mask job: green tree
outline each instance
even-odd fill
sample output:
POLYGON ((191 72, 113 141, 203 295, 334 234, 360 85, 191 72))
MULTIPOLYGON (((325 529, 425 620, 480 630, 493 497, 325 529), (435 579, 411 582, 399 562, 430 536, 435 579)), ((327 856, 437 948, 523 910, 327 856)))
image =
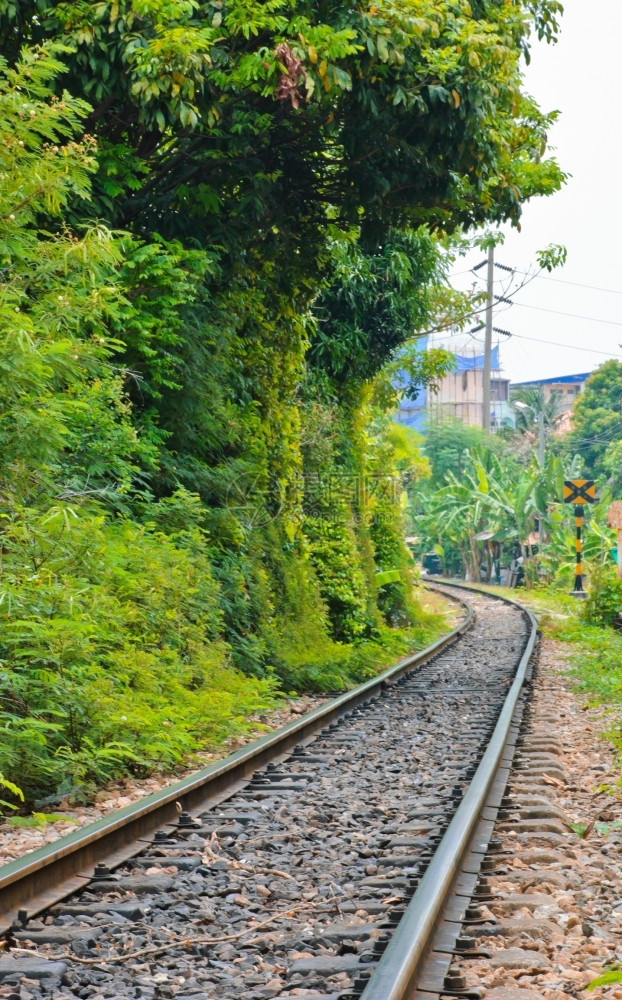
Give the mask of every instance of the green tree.
POLYGON ((583 460, 584 475, 594 478, 604 477, 614 471, 611 460, 622 437, 622 363, 615 360, 605 361, 588 379, 584 390, 575 401, 572 413, 572 430, 563 443, 568 454, 579 454, 583 460), (609 459, 605 458, 609 449, 609 459))
POLYGON ((124 288, 119 278, 121 248, 118 240, 103 226, 90 227, 77 234, 61 225, 54 237, 39 227, 41 217, 61 221, 72 197, 88 198, 90 177, 96 168, 92 140, 75 141, 88 107, 66 94, 54 97, 50 86, 63 67, 56 57, 38 49, 27 53, 13 70, 0 62, 0 259, 4 278, 0 286, 0 354, 3 376, 0 380, 0 441, 4 455, 3 476, 9 492, 17 498, 83 492, 112 493, 126 490, 134 479, 139 461, 150 462, 149 444, 138 439, 129 415, 122 368, 113 361, 121 346, 109 330, 125 303, 124 288))
POLYGON ((0 0, 0 45, 7 61, 0 89, 1 256, 0 441, 3 447, 2 645, 0 769, 30 790, 57 782, 63 771, 80 783, 173 761, 240 726, 240 714, 270 700, 275 672, 284 683, 325 687, 364 676, 380 654, 423 637, 409 626, 425 619, 411 597, 412 576, 402 538, 401 497, 362 489, 311 505, 309 474, 356 479, 400 473, 399 449, 387 433, 386 407, 393 393, 386 370, 405 349, 413 385, 434 378, 447 359, 419 357, 410 342, 446 301, 436 235, 519 216, 525 200, 558 189, 564 175, 544 151, 549 117, 521 92, 520 60, 532 32, 551 38, 556 34, 557 0, 465 5, 459 0, 395 0, 365 9, 305 0, 24 0, 0 0), (172 703, 180 706, 175 727, 168 718, 172 703), (324 319, 331 335, 320 347, 324 319))
POLYGON ((550 456, 543 468, 534 458, 526 468, 508 459, 508 453, 497 454, 489 448, 478 448, 463 454, 460 474, 449 471, 444 475, 444 484, 427 495, 422 520, 425 547, 439 546, 446 560, 451 560, 450 547, 457 548, 465 569, 472 579, 479 579, 479 566, 483 552, 475 536, 490 532, 496 542, 519 548, 525 562, 525 570, 528 583, 537 577, 537 568, 533 561, 533 546, 528 542, 537 522, 553 527, 556 501, 560 495, 563 472, 560 460, 550 456))
POLYGON ((504 453, 504 463, 516 464, 513 454, 506 442, 497 436, 491 437, 485 434, 480 427, 467 425, 458 420, 450 419, 437 422, 430 422, 426 430, 424 450, 431 467, 430 487, 432 491, 440 486, 445 481, 447 474, 451 473, 459 479, 463 471, 470 466, 469 454, 475 450, 488 449, 497 454, 504 453))
POLYGON ((332 265, 330 276, 313 304, 316 323, 308 357, 314 367, 327 373, 337 385, 351 387, 374 378, 393 357, 401 346, 433 321, 431 291, 444 277, 441 254, 437 244, 423 228, 418 231, 389 231, 382 246, 367 254, 358 240, 332 239, 328 249, 332 265))
POLYGON ((509 218, 517 222, 525 199, 557 189, 563 177, 553 161, 542 156, 551 119, 521 92, 520 60, 533 32, 551 39, 557 32, 558 0, 526 0, 512 5, 480 4, 472 10, 453 0, 393 0, 365 10, 300 0, 208 0, 120 0, 90 4, 79 0, 31 0, 18 4, 4 2, 0 24, 2 50, 15 59, 21 46, 53 38, 68 45, 65 86, 94 105, 88 124, 101 143, 100 164, 93 210, 112 221, 214 245, 260 247, 263 259, 278 258, 287 275, 308 276, 330 205, 339 218, 359 223, 362 210, 367 241, 381 242, 388 223, 400 219, 449 230, 509 218))
MULTIPOLYGON (((53 95, 51 85, 63 68, 54 54, 39 48, 26 53, 14 69, 0 64, 0 319, 0 442, 3 450, 0 582, 0 771, 18 776, 27 798, 49 791, 80 793, 113 776, 177 763, 198 744, 209 745, 239 727, 244 703, 251 710, 271 703, 273 682, 246 682, 229 666, 207 538, 197 522, 196 499, 178 492, 160 504, 146 503, 144 526, 110 514, 110 504, 122 509, 132 503, 141 472, 153 466, 157 449, 149 436, 137 434, 125 383, 133 376, 118 362, 123 346, 112 331, 142 332, 142 353, 147 353, 154 320, 148 287, 157 288, 160 306, 174 327, 175 286, 186 272, 179 259, 157 243, 149 257, 161 280, 145 279, 144 244, 99 225, 73 230, 67 225, 68 204, 74 197, 89 198, 89 179, 96 166, 92 141, 78 141, 87 106, 65 94, 53 95), (172 704, 178 705, 178 728, 169 723, 172 704), (140 294, 131 274, 141 264, 140 294), (156 530, 157 519, 167 523, 169 534, 156 530)), ((17 794, 7 777, 2 786, 17 794)))

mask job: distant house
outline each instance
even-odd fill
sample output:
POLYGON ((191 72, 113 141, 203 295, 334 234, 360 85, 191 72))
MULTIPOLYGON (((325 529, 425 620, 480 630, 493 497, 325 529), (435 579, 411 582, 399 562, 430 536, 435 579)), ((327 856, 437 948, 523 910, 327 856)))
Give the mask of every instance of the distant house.
POLYGON ((545 403, 552 398, 557 398, 558 404, 558 413, 563 414, 570 410, 576 397, 583 391, 586 381, 592 372, 582 373, 536 380, 520 383, 512 383, 512 388, 543 388, 545 403))
MULTIPOLYGON (((426 425, 452 418, 472 426, 482 426, 483 410, 483 395, 484 355, 456 355, 456 368, 442 379, 435 390, 423 388, 415 399, 402 398, 396 418, 424 435, 426 425)), ((514 427, 515 421, 509 402, 509 380, 500 376, 499 348, 497 344, 492 350, 491 363, 491 428, 493 432, 503 426, 514 427)))

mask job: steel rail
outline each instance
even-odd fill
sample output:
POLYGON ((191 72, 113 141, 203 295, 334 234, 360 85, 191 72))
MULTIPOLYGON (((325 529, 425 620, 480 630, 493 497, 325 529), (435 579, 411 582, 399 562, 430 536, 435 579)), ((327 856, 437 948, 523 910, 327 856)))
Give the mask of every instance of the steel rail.
POLYGON ((360 1000, 405 1000, 414 987, 416 975, 427 950, 453 881, 462 861, 478 821, 505 747, 511 723, 522 688, 537 636, 537 623, 532 613, 517 602, 478 587, 460 582, 438 581, 439 586, 457 586, 494 597, 519 608, 527 617, 531 630, 513 681, 488 746, 465 795, 442 839, 406 911, 362 995, 360 1000))
POLYGON ((224 759, 113 814, 0 867, 0 934, 5 933, 15 921, 19 910, 25 910, 31 918, 87 885, 96 864, 104 862, 112 869, 144 850, 145 843, 161 827, 175 823, 178 818, 178 803, 185 810, 208 808, 227 798, 246 783, 255 771, 271 761, 287 755, 297 745, 309 741, 322 729, 346 712, 379 696, 382 687, 429 660, 455 641, 470 627, 473 617, 472 609, 464 600, 456 598, 466 611, 465 619, 448 633, 424 649, 409 655, 376 677, 305 714, 299 719, 251 743, 224 759))

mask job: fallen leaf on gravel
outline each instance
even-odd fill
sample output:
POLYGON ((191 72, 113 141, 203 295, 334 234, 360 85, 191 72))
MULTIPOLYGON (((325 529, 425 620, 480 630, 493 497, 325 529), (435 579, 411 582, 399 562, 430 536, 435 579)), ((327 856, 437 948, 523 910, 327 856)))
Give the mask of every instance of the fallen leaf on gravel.
POLYGON ((560 788, 564 788, 564 783, 561 781, 546 774, 542 774, 542 780, 544 783, 552 785, 560 788))

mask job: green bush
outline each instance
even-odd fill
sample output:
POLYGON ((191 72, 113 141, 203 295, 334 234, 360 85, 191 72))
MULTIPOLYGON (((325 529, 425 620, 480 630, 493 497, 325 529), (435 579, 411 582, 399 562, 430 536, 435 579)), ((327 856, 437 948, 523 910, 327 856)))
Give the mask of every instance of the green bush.
POLYGON ((352 642, 369 636, 375 623, 368 610, 366 580, 360 564, 360 556, 357 544, 353 512, 336 487, 332 493, 329 486, 325 492, 318 493, 304 519, 304 531, 309 544, 310 559, 319 581, 321 595, 328 610, 332 637, 339 642, 352 642))
POLYGON ((622 609, 622 580, 618 580, 615 568, 609 566, 597 565, 589 568, 589 579, 588 596, 581 607, 581 619, 591 625, 612 626, 622 609))
POLYGON ((0 598, 3 630, 0 639, 0 770, 18 782, 29 800, 47 794, 90 794, 98 783, 129 773, 143 774, 155 767, 174 767, 199 749, 213 747, 248 726, 247 717, 276 703, 276 682, 269 677, 262 680, 245 678, 231 665, 228 647, 222 640, 217 591, 207 556, 207 541, 196 527, 172 537, 122 518, 108 522, 100 512, 53 509, 41 515, 31 510, 18 510, 4 528, 3 583, 0 598))

